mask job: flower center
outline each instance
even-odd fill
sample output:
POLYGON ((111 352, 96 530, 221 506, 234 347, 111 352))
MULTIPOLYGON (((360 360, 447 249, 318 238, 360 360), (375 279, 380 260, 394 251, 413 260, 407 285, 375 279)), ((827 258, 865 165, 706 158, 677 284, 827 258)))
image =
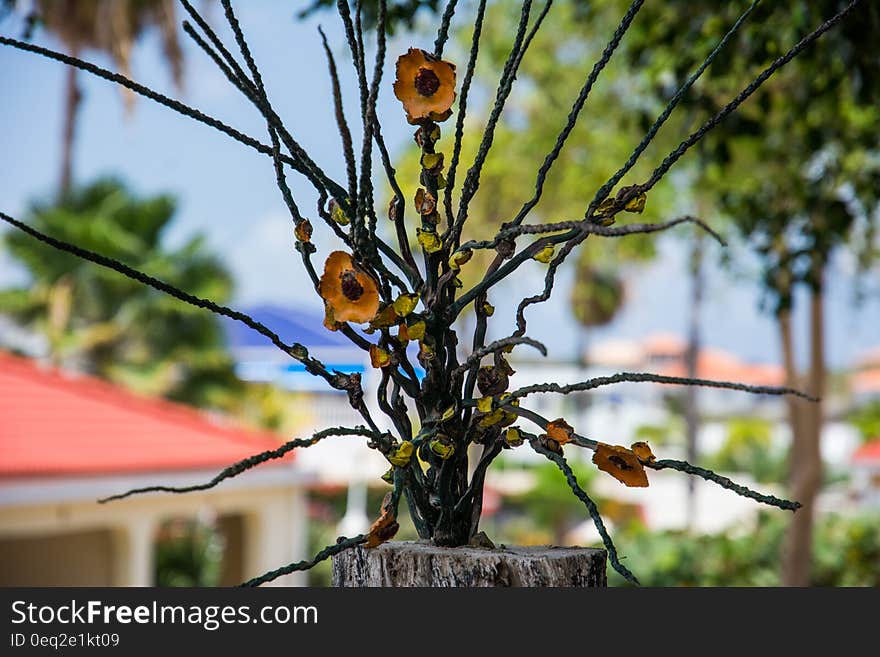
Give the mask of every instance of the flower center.
POLYGON ((434 71, 428 68, 420 67, 415 77, 414 86, 420 95, 427 97, 434 95, 440 86, 440 80, 434 71))
POLYGON ((364 294, 364 288, 357 279, 355 272, 351 270, 346 270, 340 275, 341 281, 341 289, 344 296, 349 300, 355 302, 364 294))

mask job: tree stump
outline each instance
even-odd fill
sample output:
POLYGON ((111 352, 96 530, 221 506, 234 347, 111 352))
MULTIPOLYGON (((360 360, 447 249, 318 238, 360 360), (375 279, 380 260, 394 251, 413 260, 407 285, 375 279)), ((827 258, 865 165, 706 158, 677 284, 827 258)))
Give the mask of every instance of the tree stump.
POLYGON ((606 553, 603 549, 542 546, 530 547, 514 547, 500 546, 496 548, 461 547, 455 548, 438 547, 426 542, 389 542, 371 549, 358 546, 334 556, 332 560, 332 584, 338 587, 606 587, 606 553))

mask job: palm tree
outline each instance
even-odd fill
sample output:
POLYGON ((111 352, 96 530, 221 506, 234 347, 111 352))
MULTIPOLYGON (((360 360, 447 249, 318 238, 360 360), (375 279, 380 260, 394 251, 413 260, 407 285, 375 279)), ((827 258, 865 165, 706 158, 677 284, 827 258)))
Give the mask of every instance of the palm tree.
MULTIPOLYGON (((180 87, 183 74, 183 57, 176 26, 174 0, 36 0, 40 22, 62 41, 69 54, 77 57, 83 50, 94 49, 108 53, 123 74, 130 77, 130 61, 133 45, 144 31, 153 26, 160 30, 163 41, 163 52, 170 65, 175 84, 180 87)), ((75 138, 76 118, 82 96, 77 83, 77 68, 68 66, 65 83, 64 118, 62 144, 62 158, 59 191, 62 197, 70 192, 72 181, 72 155, 75 138)), ((133 107, 134 95, 125 89, 124 98, 128 111, 133 107)))
MULTIPOLYGON (((241 388, 226 348, 220 324, 215 317, 64 253, 60 254, 20 233, 4 236, 8 252, 30 272, 30 283, 20 287, 0 290, 0 309, 18 325, 46 335, 52 361, 149 393, 200 406, 228 409, 241 388)), ((219 260, 206 252, 202 238, 197 236, 175 251, 162 246, 161 234, 174 216, 175 204, 169 196, 137 199, 119 182, 104 179, 81 189, 74 188, 59 204, 33 206, 28 220, 31 225, 56 237, 126 262, 196 295, 221 301, 230 296, 232 280, 219 260)))

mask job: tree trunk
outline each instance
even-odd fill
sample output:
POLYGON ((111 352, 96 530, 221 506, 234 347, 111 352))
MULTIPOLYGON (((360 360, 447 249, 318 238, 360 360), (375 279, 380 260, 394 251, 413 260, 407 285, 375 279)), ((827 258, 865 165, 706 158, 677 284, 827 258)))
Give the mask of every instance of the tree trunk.
MULTIPOLYGON (((785 385, 792 388, 800 389, 801 384, 794 355, 794 349, 790 310, 786 309, 777 313, 777 326, 779 330, 785 376, 785 385)), ((792 441, 789 457, 789 479, 791 480, 793 472, 799 470, 799 459, 801 451, 796 448, 802 435, 802 416, 800 407, 801 399, 788 395, 785 399, 792 441)))
POLYGON ((502 547, 490 549, 472 547, 444 548, 421 542, 389 542, 372 549, 357 546, 333 557, 332 570, 332 584, 338 587, 606 587, 606 553, 603 549, 550 547, 502 547))
MULTIPOLYGON (((59 197, 63 198, 68 195, 72 185, 72 166, 76 124, 78 109, 82 97, 77 82, 77 69, 71 66, 67 68, 65 84, 64 117, 62 143, 62 156, 59 186, 59 197)), ((73 56, 77 56, 77 52, 73 51, 73 56)))
MULTIPOLYGON (((782 583, 786 586, 809 586, 812 557, 812 537, 815 501, 821 485, 822 469, 820 442, 823 420, 822 404, 799 399, 790 403, 798 417, 793 425, 793 439, 790 460, 790 482, 791 496, 802 504, 792 519, 785 537, 782 565, 782 583)), ((824 346, 824 311, 823 284, 820 271, 817 275, 816 288, 811 292, 810 309, 810 363, 807 390, 819 398, 825 393, 826 373, 824 346)))
MULTIPOLYGON (((686 376, 695 379, 698 375, 698 359, 700 347, 700 316, 702 304, 704 283, 703 276, 703 241, 702 234, 698 232, 694 238, 690 264, 691 284, 691 296, 688 341, 685 357, 686 376)), ((692 463, 697 463, 698 457, 699 412, 696 386, 687 386, 685 390, 685 411, 687 460, 692 463)), ((687 528, 692 527, 696 517, 696 477, 686 477, 687 489, 686 516, 687 528)))

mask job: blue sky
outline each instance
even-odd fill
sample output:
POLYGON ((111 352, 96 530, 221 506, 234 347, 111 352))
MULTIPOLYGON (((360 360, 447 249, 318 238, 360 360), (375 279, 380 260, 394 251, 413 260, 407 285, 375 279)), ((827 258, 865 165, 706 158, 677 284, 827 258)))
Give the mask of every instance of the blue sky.
MULTIPOLYGON (((200 231, 208 236, 211 248, 223 254, 236 279, 236 304, 277 303, 296 309, 321 309, 292 249, 289 218, 275 186, 271 160, 218 133, 140 97, 131 116, 125 116, 120 91, 111 84, 83 73, 79 76, 85 94, 76 145, 75 176, 80 183, 108 174, 120 176, 139 194, 172 193, 179 199, 179 212, 167 239, 173 245, 200 231)), ((290 2, 239 2, 237 10, 275 107, 295 136, 332 177, 344 180, 325 64, 316 27, 321 21, 336 53, 345 89, 354 90, 352 70, 337 20, 330 12, 301 23, 294 20, 290 2)), ((58 178, 64 65, 30 54, 0 47, 0 153, 0 210, 20 217, 30 201, 53 193, 58 178)), ((629 303, 612 324, 592 332, 591 342, 611 337, 637 337, 660 331, 683 333, 686 325, 688 292, 683 242, 664 236, 657 261, 628 275, 629 303)), ((778 362, 778 343, 772 320, 758 311, 759 289, 756 279, 720 270, 712 247, 704 322, 705 344, 733 351, 748 360, 778 362)), ((855 309, 853 267, 843 256, 835 264, 829 280, 828 327, 829 359, 834 367, 846 366, 860 350, 880 344, 880 294, 875 274, 865 304, 855 309)), ((232 88, 202 52, 185 40, 186 78, 182 100, 265 142, 265 127, 255 110, 232 88)), ((570 357, 576 343, 576 327, 566 307, 570 278, 562 275, 556 298, 530 314, 531 335, 550 344, 553 357, 570 357)), ((133 57, 133 78, 170 95, 178 95, 161 60, 157 37, 149 35, 138 44, 133 57)), ((401 114, 390 89, 391 65, 386 71, 379 109, 391 152, 399 152, 410 141, 411 127, 393 118, 401 114)), ((496 292, 496 336, 507 335, 513 326, 514 297, 525 285, 537 291, 543 286, 537 264, 517 284, 496 292)), ((0 250, 0 287, 22 281, 22 273, 0 250)), ((304 211, 315 207, 310 187, 291 175, 292 189, 304 211)), ((411 45, 428 46, 433 37, 394 39, 389 46, 390 59, 411 45)), ((20 31, 12 19, 0 25, 0 33, 17 37, 20 31)), ((328 234, 317 228, 315 242, 336 249, 328 234)), ((34 41, 57 49, 60 45, 41 32, 34 41)), ((357 116, 354 94, 346 98, 350 116, 357 116)), ((110 62, 90 52, 85 57, 109 68, 110 62)), ((217 9, 210 22, 219 29, 224 23, 217 9)), ((741 270, 749 270, 748 258, 740 259, 741 270)))

